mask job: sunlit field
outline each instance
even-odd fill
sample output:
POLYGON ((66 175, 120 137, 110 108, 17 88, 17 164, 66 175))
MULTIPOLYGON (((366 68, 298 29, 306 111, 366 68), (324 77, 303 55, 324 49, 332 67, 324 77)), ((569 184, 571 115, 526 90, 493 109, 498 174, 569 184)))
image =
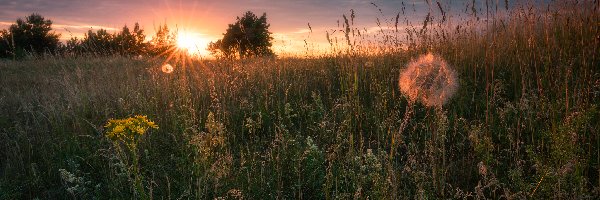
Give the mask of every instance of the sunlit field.
MULTIPOLYGON (((408 21, 401 11, 381 18, 380 31, 362 32, 363 27, 353 27, 354 11, 340 13, 339 31, 327 33, 327 49, 300 49, 298 55, 236 59, 222 59, 194 56, 192 52, 207 52, 182 41, 171 54, 146 57, 85 55, 69 56, 33 56, 22 60, 0 59, 0 199, 464 199, 599 199, 600 191, 600 9, 598 1, 568 2, 544 4, 523 4, 507 10, 500 2, 493 12, 461 11, 462 16, 449 16, 433 1, 432 15, 418 21, 408 21)), ((185 40, 209 41, 192 35, 184 35, 185 40)))

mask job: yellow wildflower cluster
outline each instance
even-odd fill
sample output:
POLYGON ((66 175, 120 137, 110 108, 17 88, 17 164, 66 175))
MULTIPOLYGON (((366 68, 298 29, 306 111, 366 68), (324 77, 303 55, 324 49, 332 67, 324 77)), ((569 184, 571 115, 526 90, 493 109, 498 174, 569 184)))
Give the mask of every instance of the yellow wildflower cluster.
POLYGON ((147 116, 141 115, 136 115, 135 117, 131 117, 124 119, 110 119, 105 126, 107 131, 105 135, 110 139, 114 141, 123 141, 127 143, 134 142, 136 138, 144 134, 150 128, 158 129, 158 125, 148 119, 147 116))

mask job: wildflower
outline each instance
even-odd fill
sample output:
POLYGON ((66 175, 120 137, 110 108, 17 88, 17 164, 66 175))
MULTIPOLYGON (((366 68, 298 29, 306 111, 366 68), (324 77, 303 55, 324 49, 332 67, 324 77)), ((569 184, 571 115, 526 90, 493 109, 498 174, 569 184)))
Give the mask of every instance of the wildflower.
POLYGON ((441 106, 449 100, 455 92, 458 86, 458 80, 456 74, 443 59, 430 53, 420 57, 417 59, 410 62, 405 69, 400 73, 399 82, 399 87, 402 92, 409 97, 411 101, 419 100, 424 104, 428 106, 441 106))
POLYGON ((143 182, 143 177, 140 171, 138 151, 137 146, 142 136, 151 128, 158 129, 158 125, 148 119, 147 116, 141 115, 136 115, 136 116, 123 119, 110 119, 104 127, 107 128, 106 137, 113 141, 113 146, 118 147, 122 144, 129 150, 129 154, 126 154, 122 148, 114 148, 117 152, 116 154, 122 162, 124 160, 129 160, 129 155, 132 161, 131 165, 126 168, 134 177, 135 192, 140 195, 140 199, 149 199, 144 189, 143 182))
POLYGON ((158 126, 153 122, 147 119, 147 117, 142 115, 136 115, 135 117, 131 117, 124 119, 110 119, 104 127, 107 128, 106 137, 116 142, 118 141, 122 141, 129 145, 134 144, 139 136, 144 135, 149 128, 158 129, 158 126))
POLYGON ((167 63, 165 64, 161 67, 162 72, 167 73, 172 73, 174 70, 173 66, 167 63))

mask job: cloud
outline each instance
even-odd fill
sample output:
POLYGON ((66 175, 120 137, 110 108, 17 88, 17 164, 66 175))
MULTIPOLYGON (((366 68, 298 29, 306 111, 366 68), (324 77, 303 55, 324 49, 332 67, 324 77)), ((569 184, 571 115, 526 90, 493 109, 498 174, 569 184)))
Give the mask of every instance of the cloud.
POLYGON ((120 29, 109 27, 93 25, 69 25, 59 24, 55 24, 53 25, 54 29, 66 29, 85 30, 91 30, 89 29, 96 30, 103 29, 109 31, 116 31, 120 30, 120 29))
POLYGON ((303 28, 302 29, 298 29, 298 30, 291 33, 297 34, 301 34, 310 33, 311 31, 311 30, 307 28, 303 28))
MULTIPOLYGON (((435 1, 431 1, 434 9, 430 9, 425 0, 309 0, 227 0, 223 1, 205 0, 180 0, 176 1, 162 0, 109 0, 97 1, 65 0, 0 0, 0 28, 6 28, 19 17, 24 17, 32 13, 38 13, 54 22, 54 29, 65 37, 69 35, 82 35, 90 29, 96 30, 101 28, 111 31, 118 31, 124 25, 131 25, 136 22, 140 22, 141 27, 145 30, 147 35, 151 36, 158 25, 166 23, 171 27, 193 33, 200 33, 203 37, 214 41, 222 36, 229 24, 234 22, 237 16, 241 16, 246 11, 250 10, 259 15, 266 12, 271 32, 283 34, 279 37, 288 40, 298 40, 293 43, 304 45, 304 41, 319 43, 326 42, 325 36, 327 31, 342 29, 343 15, 350 19, 351 10, 355 12, 352 27, 365 30, 369 33, 382 30, 377 26, 378 20, 382 28, 387 30, 394 26, 395 16, 404 9, 405 13, 401 19, 410 21, 415 25, 421 23, 428 11, 439 14, 435 1), (309 22, 313 32, 307 27, 309 22)), ((444 3, 445 9, 456 12, 462 11, 472 0, 457 0, 444 3)), ((483 5, 481 0, 477 0, 476 6, 483 5)))

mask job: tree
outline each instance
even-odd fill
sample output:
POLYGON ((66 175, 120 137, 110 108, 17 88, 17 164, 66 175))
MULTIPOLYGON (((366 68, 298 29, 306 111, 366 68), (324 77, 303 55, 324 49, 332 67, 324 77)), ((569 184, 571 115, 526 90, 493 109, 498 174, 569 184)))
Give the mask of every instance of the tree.
POLYGON ((170 52, 174 51, 176 46, 176 32, 171 32, 167 25, 162 26, 159 25, 159 26, 154 37, 152 38, 150 42, 151 48, 151 53, 156 56, 159 55, 163 55, 170 52))
POLYGON ((135 55, 141 55, 146 53, 147 49, 147 43, 145 42, 146 36, 144 33, 144 31, 141 27, 140 29, 139 23, 136 22, 132 34, 134 41, 133 46, 134 44, 134 48, 131 49, 131 53, 133 53, 135 55))
POLYGON ((223 38, 209 44, 208 49, 213 55, 231 58, 236 56, 235 53, 240 58, 244 58, 258 56, 273 56, 274 54, 271 49, 272 43, 271 44, 272 39, 271 34, 267 29, 271 26, 267 22, 266 12, 260 18, 250 11, 248 11, 241 18, 237 16, 237 21, 233 24, 229 24, 229 27, 223 35, 223 38))
POLYGON ((85 36, 81 43, 81 44, 86 51, 95 53, 103 55, 111 55, 115 53, 115 34, 108 33, 105 29, 100 29, 95 32, 92 30, 88 30, 88 32, 85 36))
POLYGON ((117 51, 122 55, 141 55, 145 48, 144 39, 145 41, 145 36, 143 32, 138 23, 135 23, 134 30, 132 31, 125 25, 120 33, 116 34, 114 43, 116 43, 117 51))
POLYGON ((126 25, 125 25, 120 33, 116 34, 114 38, 114 42, 117 49, 115 50, 120 54, 122 55, 129 54, 134 47, 135 43, 135 38, 126 25))
POLYGON ((10 46, 17 52, 12 52, 19 54, 22 52, 27 51, 42 54, 45 52, 49 52, 53 53, 59 45, 59 39, 60 35, 50 31, 52 31, 52 21, 44 19, 41 15, 34 13, 24 19, 18 18, 15 24, 11 25, 9 29, 8 36, 2 36, 12 38, 9 42, 10 46))
POLYGON ((117 54, 125 56, 135 55, 134 56, 145 54, 147 49, 147 43, 144 41, 146 36, 145 35, 143 29, 142 30, 137 22, 132 32, 126 24, 119 33, 110 33, 104 29, 100 29, 94 32, 93 30, 88 30, 88 32, 83 39, 73 38, 67 41, 64 47, 65 50, 72 54, 78 55, 84 53, 93 53, 97 55, 112 55, 117 54))
POLYGON ((63 48, 62 50, 65 55, 69 54, 72 55, 80 55, 83 51, 82 45, 82 41, 77 38, 78 37, 71 37, 70 39, 66 41, 66 45, 62 46, 63 48))
POLYGON ((11 39, 9 34, 7 30, 0 30, 0 58, 6 58, 12 56, 11 45, 11 39))

